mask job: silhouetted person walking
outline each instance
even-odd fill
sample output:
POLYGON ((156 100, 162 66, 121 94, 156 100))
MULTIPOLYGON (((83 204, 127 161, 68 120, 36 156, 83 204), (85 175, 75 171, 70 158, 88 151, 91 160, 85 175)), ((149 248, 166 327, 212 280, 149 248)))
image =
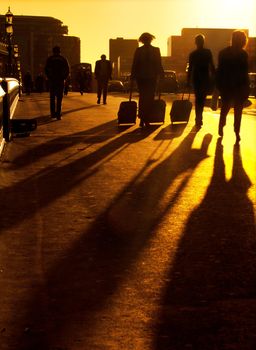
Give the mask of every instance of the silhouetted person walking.
POLYGON ((25 92, 27 95, 30 95, 32 88, 32 77, 30 72, 28 71, 27 71, 24 76, 23 80, 24 84, 25 92))
POLYGON ((236 135, 236 142, 240 142, 240 130, 243 107, 244 103, 248 99, 250 89, 249 85, 248 64, 248 55, 244 48, 247 43, 247 36, 243 31, 237 30, 232 33, 231 46, 228 47, 220 51, 218 59, 217 78, 217 87, 220 92, 222 104, 221 108, 219 124, 219 136, 223 137, 223 128, 226 123, 226 117, 232 105, 234 106, 234 131, 236 135))
POLYGON ((156 38, 152 34, 145 32, 140 36, 139 41, 144 45, 137 48, 134 55, 132 67, 131 72, 131 79, 136 80, 139 92, 139 110, 140 126, 142 127, 149 124, 149 114, 151 110, 154 99, 157 84, 157 80, 164 75, 164 71, 161 62, 161 58, 160 49, 151 45, 152 40, 156 38))
POLYGON ((80 67, 80 68, 77 74, 77 80, 79 88, 80 94, 83 95, 84 91, 85 93, 86 81, 86 72, 85 67, 80 67))
POLYGON ((103 92, 103 104, 106 104, 108 87, 108 81, 111 80, 112 70, 112 65, 110 61, 106 59, 106 55, 102 54, 104 55, 101 55, 101 60, 96 61, 95 68, 95 77, 97 81, 97 103, 100 104, 101 96, 103 92))
POLYGON ((42 93, 44 90, 45 79, 43 75, 43 73, 39 73, 36 78, 35 81, 35 87, 37 92, 42 93))
POLYGON ((197 128, 200 129, 203 123, 203 111, 205 103, 206 97, 210 90, 212 81, 215 74, 215 68, 213 62, 212 54, 210 50, 204 47, 204 43, 205 39, 204 35, 198 34, 195 39, 196 50, 190 53, 189 58, 189 63, 187 79, 189 87, 192 83, 194 89, 195 97, 195 115, 196 113, 195 123, 197 128))
POLYGON ((53 49, 53 55, 49 57, 46 62, 45 69, 45 73, 47 77, 49 82, 50 102, 50 107, 51 117, 54 118, 61 119, 61 110, 62 102, 64 87, 65 80, 69 74, 69 65, 67 59, 60 54, 60 47, 56 45, 53 49))

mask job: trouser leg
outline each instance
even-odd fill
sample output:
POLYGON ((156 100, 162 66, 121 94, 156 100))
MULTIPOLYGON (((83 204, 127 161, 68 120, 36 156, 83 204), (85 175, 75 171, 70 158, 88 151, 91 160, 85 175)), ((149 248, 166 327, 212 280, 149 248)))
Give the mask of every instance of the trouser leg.
POLYGON ((101 81, 98 80, 97 83, 97 96, 98 102, 100 102, 102 91, 102 85, 101 81))
POLYGON ((148 80, 150 81, 143 81, 138 83, 139 93, 139 116, 143 122, 149 122, 149 116, 152 108, 152 104, 154 100, 155 90, 155 85, 156 85, 155 81, 154 81, 148 80))
POLYGON ((234 131, 238 136, 240 132, 241 122, 243 106, 243 103, 239 102, 240 103, 235 103, 234 108, 234 131))
POLYGON ((62 100, 63 96, 62 94, 58 94, 57 97, 57 103, 56 112, 57 116, 60 116, 61 114, 62 100))
POLYGON ((50 88, 50 110, 51 116, 55 116, 56 111, 55 108, 55 92, 53 88, 50 88))
POLYGON ((203 111, 205 103, 206 95, 205 93, 197 92, 195 95, 195 112, 196 116, 195 121, 197 126, 201 126, 203 122, 203 111))
POLYGON ((108 86, 108 81, 105 81, 103 84, 103 103, 106 103, 107 96, 108 86))
POLYGON ((220 137, 221 136, 223 136, 223 128, 226 124, 226 118, 231 106, 229 101, 222 100, 222 104, 221 109, 219 122, 219 126, 218 128, 220 137))

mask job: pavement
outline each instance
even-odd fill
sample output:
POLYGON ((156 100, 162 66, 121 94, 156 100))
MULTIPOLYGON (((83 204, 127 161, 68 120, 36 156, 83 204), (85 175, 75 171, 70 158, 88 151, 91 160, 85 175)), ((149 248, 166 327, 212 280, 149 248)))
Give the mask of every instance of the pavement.
POLYGON ((62 121, 49 118, 49 98, 46 93, 21 96, 14 118, 38 118, 38 128, 28 137, 16 137, 4 147, 0 162, 1 189, 0 276, 1 303, 0 324, 0 350, 9 350, 256 350, 256 229, 255 225, 256 205, 256 104, 255 99, 244 109, 240 146, 236 145, 233 130, 233 114, 229 115, 222 140, 217 135, 219 111, 213 112, 209 107, 205 107, 203 127, 198 132, 194 130, 194 108, 188 124, 170 125, 169 114, 175 95, 162 95, 167 103, 165 124, 142 129, 137 125, 117 127, 117 112, 120 102, 128 97, 117 94, 108 95, 108 105, 96 105, 96 95, 73 92, 64 97, 62 121))

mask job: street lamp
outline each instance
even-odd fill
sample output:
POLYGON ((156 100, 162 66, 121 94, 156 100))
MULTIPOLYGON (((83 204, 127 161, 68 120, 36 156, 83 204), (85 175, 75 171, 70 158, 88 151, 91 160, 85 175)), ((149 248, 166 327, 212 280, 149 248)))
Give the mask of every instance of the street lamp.
POLYGON ((10 12, 10 7, 8 7, 8 11, 5 15, 5 27, 7 38, 8 57, 7 70, 7 75, 10 76, 12 75, 12 44, 13 26, 13 15, 11 11, 10 12))

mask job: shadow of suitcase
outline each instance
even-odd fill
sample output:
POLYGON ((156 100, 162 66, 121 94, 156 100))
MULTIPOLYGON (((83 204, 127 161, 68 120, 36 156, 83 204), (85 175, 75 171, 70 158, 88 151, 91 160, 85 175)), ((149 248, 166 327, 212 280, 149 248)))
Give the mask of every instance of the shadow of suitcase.
POLYGON ((184 92, 181 99, 173 101, 170 113, 170 117, 172 125, 175 122, 184 122, 188 123, 192 108, 192 103, 190 100, 190 93, 187 99, 184 99, 184 92))

